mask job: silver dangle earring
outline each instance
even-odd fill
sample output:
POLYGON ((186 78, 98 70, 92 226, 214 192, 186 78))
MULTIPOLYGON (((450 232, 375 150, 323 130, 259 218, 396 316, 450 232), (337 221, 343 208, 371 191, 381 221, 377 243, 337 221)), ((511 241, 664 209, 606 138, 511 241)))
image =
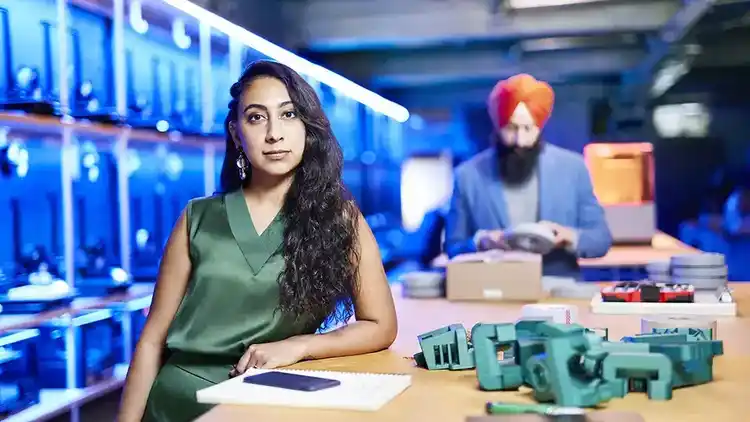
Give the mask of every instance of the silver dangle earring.
POLYGON ((244 181, 246 177, 246 173, 247 163, 244 154, 244 153, 241 148, 239 151, 239 156, 236 161, 236 166, 238 167, 239 175, 240 179, 244 181))

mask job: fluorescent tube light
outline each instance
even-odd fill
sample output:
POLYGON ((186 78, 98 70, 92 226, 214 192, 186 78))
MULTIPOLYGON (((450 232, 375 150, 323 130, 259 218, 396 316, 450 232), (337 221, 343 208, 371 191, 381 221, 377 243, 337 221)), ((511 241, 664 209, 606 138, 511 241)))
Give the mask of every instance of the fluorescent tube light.
POLYGON ((512 9, 543 8, 541 7, 554 7, 600 2, 605 0, 508 0, 508 7, 512 9))
POLYGON ((187 0, 162 0, 166 3, 206 24, 268 57, 290 67, 302 75, 306 75, 369 107, 375 111, 383 114, 399 122, 406 122, 409 118, 409 112, 405 107, 388 100, 377 94, 323 67, 310 62, 283 48, 187 0))

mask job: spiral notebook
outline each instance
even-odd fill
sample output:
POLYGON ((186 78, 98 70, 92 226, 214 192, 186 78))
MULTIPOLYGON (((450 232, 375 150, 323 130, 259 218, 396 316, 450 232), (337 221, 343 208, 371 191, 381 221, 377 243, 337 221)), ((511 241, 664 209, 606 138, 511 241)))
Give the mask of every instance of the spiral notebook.
POLYGON ((339 380, 341 385, 331 388, 312 392, 291 390, 245 383, 242 380, 247 376, 259 374, 269 371, 261 369, 250 369, 243 375, 196 392, 198 403, 215 404, 261 405, 327 409, 341 409, 365 411, 376 411, 392 400, 411 385, 411 376, 407 375, 301 370, 277 370, 277 371, 339 380))

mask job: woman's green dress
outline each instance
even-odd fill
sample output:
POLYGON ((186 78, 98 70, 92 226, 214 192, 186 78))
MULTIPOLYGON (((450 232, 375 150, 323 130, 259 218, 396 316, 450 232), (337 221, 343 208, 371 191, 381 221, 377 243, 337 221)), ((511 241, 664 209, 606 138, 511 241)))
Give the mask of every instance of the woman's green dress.
POLYGON ((232 366, 236 364, 248 346, 282 340, 297 335, 314 333, 318 325, 311 321, 300 321, 275 310, 280 302, 277 279, 284 265, 281 249, 283 237, 283 221, 278 215, 262 234, 255 229, 242 191, 230 193, 191 201, 187 208, 187 221, 192 272, 187 291, 170 327, 166 340, 167 358, 152 386, 143 420, 149 422, 191 422, 212 407, 196 402, 196 391, 227 380, 232 366))

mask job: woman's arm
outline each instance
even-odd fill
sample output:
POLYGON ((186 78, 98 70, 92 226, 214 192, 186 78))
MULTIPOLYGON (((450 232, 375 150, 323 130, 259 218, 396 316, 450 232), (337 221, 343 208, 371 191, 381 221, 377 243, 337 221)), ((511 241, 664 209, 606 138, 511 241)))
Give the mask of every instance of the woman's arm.
POLYGON ((165 248, 160 266, 154 294, 148 317, 135 350, 128 372, 118 418, 118 422, 137 422, 141 421, 151 387, 162 363, 161 359, 167 331, 181 302, 186 290, 191 269, 191 263, 189 255, 186 216, 184 211, 175 225, 165 248))
POLYGON ((290 365, 305 359, 317 359, 362 354, 378 351, 388 348, 397 336, 397 319, 392 295, 384 270, 377 243, 363 216, 358 212, 359 265, 358 269, 359 285, 354 300, 355 322, 324 334, 303 335, 276 342, 249 346, 247 350, 229 375, 235 376, 243 373, 250 368, 272 368, 290 365))
POLYGON ((368 353, 386 349, 393 343, 397 334, 397 318, 391 290, 386 277, 377 243, 373 234, 363 216, 358 213, 358 232, 360 255, 358 273, 360 285, 354 301, 356 321, 340 328, 324 334, 307 335, 292 338, 301 342, 304 352, 303 359, 315 359, 368 353))

